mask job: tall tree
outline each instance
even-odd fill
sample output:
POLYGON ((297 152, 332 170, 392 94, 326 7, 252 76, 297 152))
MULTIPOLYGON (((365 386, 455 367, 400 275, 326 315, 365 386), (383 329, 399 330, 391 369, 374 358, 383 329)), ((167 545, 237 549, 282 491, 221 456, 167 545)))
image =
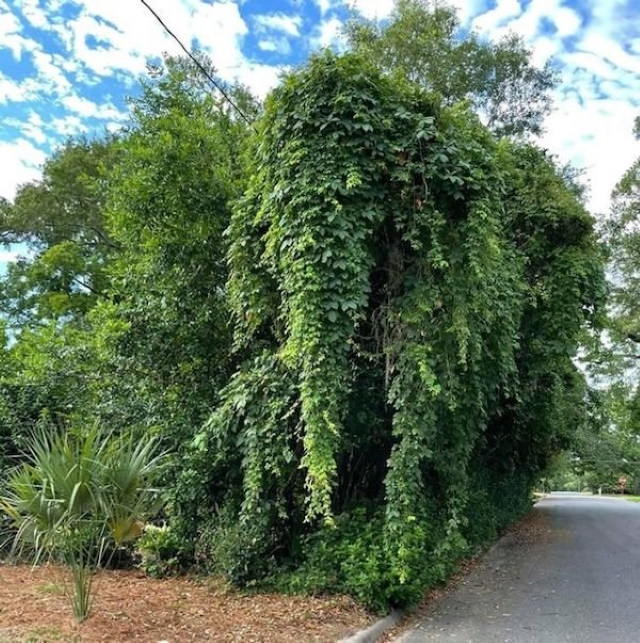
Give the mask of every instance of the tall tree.
MULTIPOLYGON (((614 344, 614 354, 623 360, 623 366, 629 367, 639 363, 640 357, 640 157, 628 169, 615 188, 612 197, 613 201, 612 214, 605 229, 606 237, 610 251, 611 321, 610 330, 611 340, 614 344)), ((640 116, 635 123, 635 135, 640 141, 640 116)))
POLYGON ((116 247, 105 228, 104 209, 107 192, 107 175, 115 160, 116 150, 114 137, 98 140, 77 139, 68 141, 45 162, 41 179, 21 186, 13 203, 0 203, 0 232, 3 242, 27 244, 27 257, 11 264, 0 284, 0 307, 15 330, 28 323, 40 323, 63 318, 82 317, 106 290, 105 264, 116 247))
MULTIPOLYGON (((107 230, 121 250, 111 267, 113 303, 103 305, 94 315, 95 324, 123 323, 123 330, 111 360, 119 383, 113 399, 105 398, 103 412, 121 414, 122 421, 135 421, 162 432, 173 447, 183 445, 201 422, 228 373, 230 338, 225 288, 227 271, 224 232, 230 220, 230 203, 244 190, 244 147, 251 130, 229 105, 209 89, 195 65, 186 60, 169 58, 162 67, 142 81, 142 93, 133 103, 131 132, 119 144, 120 159, 110 177, 107 230)), ((249 115, 256 112, 258 106, 243 88, 228 88, 249 115)))
POLYGON ((360 19, 352 21, 346 29, 351 48, 375 61, 384 69, 397 72, 428 90, 439 93, 447 103, 468 99, 495 132, 505 134, 539 133, 545 116, 551 108, 550 91, 555 83, 554 74, 549 64, 539 69, 532 65, 529 51, 517 36, 508 36, 496 43, 483 39, 475 33, 462 34, 456 12, 453 8, 430 0, 399 0, 388 23, 371 22, 360 19))

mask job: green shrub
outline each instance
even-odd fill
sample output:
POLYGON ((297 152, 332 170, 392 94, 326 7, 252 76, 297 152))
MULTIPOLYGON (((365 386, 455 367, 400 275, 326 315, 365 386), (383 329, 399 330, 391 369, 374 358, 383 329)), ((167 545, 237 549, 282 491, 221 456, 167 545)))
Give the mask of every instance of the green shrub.
POLYGON ((195 561, 198 568, 206 573, 223 576, 232 583, 238 585, 255 585, 256 581, 273 571, 276 565, 275 551, 277 533, 266 518, 249 523, 238 520, 236 512, 227 505, 220 510, 203 529, 197 541, 195 551, 195 561))
POLYGON ((425 588, 440 580, 441 576, 435 565, 429 565, 429 555, 424 538, 413 552, 417 560, 421 559, 419 572, 407 583, 400 584, 391 565, 384 534, 384 516, 380 511, 372 513, 361 508, 351 513, 338 516, 334 527, 328 526, 302 538, 300 545, 301 564, 291 571, 283 571, 267 581, 281 591, 310 594, 341 593, 350 595, 373 611, 384 612, 388 607, 416 603, 422 596, 425 588))
POLYGON ((107 552, 137 538, 141 533, 145 518, 156 510, 159 491, 148 484, 158 471, 160 461, 155 440, 109 435, 94 427, 80 435, 43 430, 36 434, 26 452, 26 462, 9 474, 0 508, 10 519, 15 530, 14 550, 33 550, 36 563, 44 557, 63 561, 70 569, 72 582, 69 593, 75 618, 80 621, 86 619, 91 607, 93 574, 104 563, 107 552))
POLYGON ((137 551, 141 559, 140 566, 148 576, 155 578, 162 578, 176 574, 180 569, 180 559, 179 555, 180 547, 179 539, 168 525, 158 526, 149 524, 145 526, 144 531, 137 543, 137 551))
POLYGON ((384 530, 385 515, 380 509, 372 511, 362 508, 337 516, 335 526, 326 526, 300 539, 296 558, 290 561, 291 569, 283 570, 269 578, 266 585, 282 591, 307 594, 343 593, 351 596, 373 611, 384 612, 391 606, 406 606, 418 603, 427 590, 446 580, 455 571, 461 560, 495 540, 500 531, 528 510, 531 502, 522 502, 524 481, 515 476, 507 482, 491 487, 493 493, 481 485, 472 489, 462 522, 465 526, 461 533, 454 530, 448 535, 446 513, 425 509, 424 514, 413 523, 413 542, 404 561, 414 571, 409 577, 401 579, 388 550, 392 549, 384 530))

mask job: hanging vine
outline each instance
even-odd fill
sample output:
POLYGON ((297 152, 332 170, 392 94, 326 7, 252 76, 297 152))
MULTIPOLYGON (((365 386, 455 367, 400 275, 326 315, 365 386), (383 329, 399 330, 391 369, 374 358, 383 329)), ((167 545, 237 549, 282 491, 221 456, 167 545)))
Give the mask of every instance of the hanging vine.
POLYGON ((326 54, 291 76, 270 97, 257 135, 251 185, 229 225, 230 301, 236 316, 236 350, 250 357, 222 394, 222 403, 198 438, 202 469, 230 466, 224 457, 205 463, 212 444, 237 447, 243 484, 238 519, 248 525, 269 514, 266 526, 284 552, 294 537, 333 526, 336 515, 367 506, 372 516, 382 516, 383 531, 366 546, 380 548, 379 572, 388 602, 412 601, 426 581, 422 570, 428 562, 437 577, 473 543, 477 521, 491 520, 494 529, 526 505, 530 483, 555 447, 550 417, 529 418, 523 406, 540 401, 540 372, 557 372, 564 385, 555 391, 559 405, 573 399, 575 383, 566 378, 582 327, 592 315, 600 295, 601 268, 589 217, 548 159, 534 148, 495 139, 464 104, 442 108, 438 97, 382 73, 358 57, 326 54), (516 479, 509 512, 498 507, 503 481, 516 479), (558 333, 559 325, 564 329, 549 351, 537 342, 558 333), (469 502, 473 494, 481 494, 485 517, 469 502))

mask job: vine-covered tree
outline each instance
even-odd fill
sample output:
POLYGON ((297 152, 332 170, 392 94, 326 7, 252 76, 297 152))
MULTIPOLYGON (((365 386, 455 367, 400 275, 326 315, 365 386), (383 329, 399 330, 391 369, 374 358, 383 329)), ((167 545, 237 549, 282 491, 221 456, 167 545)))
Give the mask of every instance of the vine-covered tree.
POLYGON ((584 381, 572 361, 583 326, 592 322, 603 292, 601 259, 589 216, 550 159, 534 147, 497 140, 462 103, 451 107, 402 78, 388 76, 356 54, 336 57, 327 53, 292 75, 271 96, 258 129, 250 187, 234 212, 229 230, 229 295, 236 321, 236 348, 251 355, 222 392, 222 402, 197 438, 191 466, 185 467, 178 509, 186 540, 215 548, 230 575, 243 581, 266 573, 267 562, 299 550, 301 534, 306 562, 321 559, 335 583, 375 605, 416 600, 422 588, 446 574, 453 561, 527 507, 531 486, 551 455, 566 443, 582 412, 584 381), (353 558, 344 551, 354 552, 370 566, 366 586, 354 587, 353 558), (227 534, 234 533, 232 551, 219 552, 227 534))

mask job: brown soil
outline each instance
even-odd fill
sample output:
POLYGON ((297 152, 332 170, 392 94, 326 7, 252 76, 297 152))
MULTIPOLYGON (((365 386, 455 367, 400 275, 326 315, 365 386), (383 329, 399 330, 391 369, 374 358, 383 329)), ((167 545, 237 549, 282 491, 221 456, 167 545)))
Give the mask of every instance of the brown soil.
POLYGON ((134 571, 105 571, 98 574, 96 599, 90 617, 82 624, 75 624, 64 590, 63 572, 59 568, 0 565, 0 643, 60 641, 127 643, 133 641, 179 643, 191 641, 241 641, 245 642, 334 641, 369 625, 375 619, 350 599, 343 597, 296 597, 262 594, 247 595, 232 591, 215 581, 181 578, 154 580, 134 571))

